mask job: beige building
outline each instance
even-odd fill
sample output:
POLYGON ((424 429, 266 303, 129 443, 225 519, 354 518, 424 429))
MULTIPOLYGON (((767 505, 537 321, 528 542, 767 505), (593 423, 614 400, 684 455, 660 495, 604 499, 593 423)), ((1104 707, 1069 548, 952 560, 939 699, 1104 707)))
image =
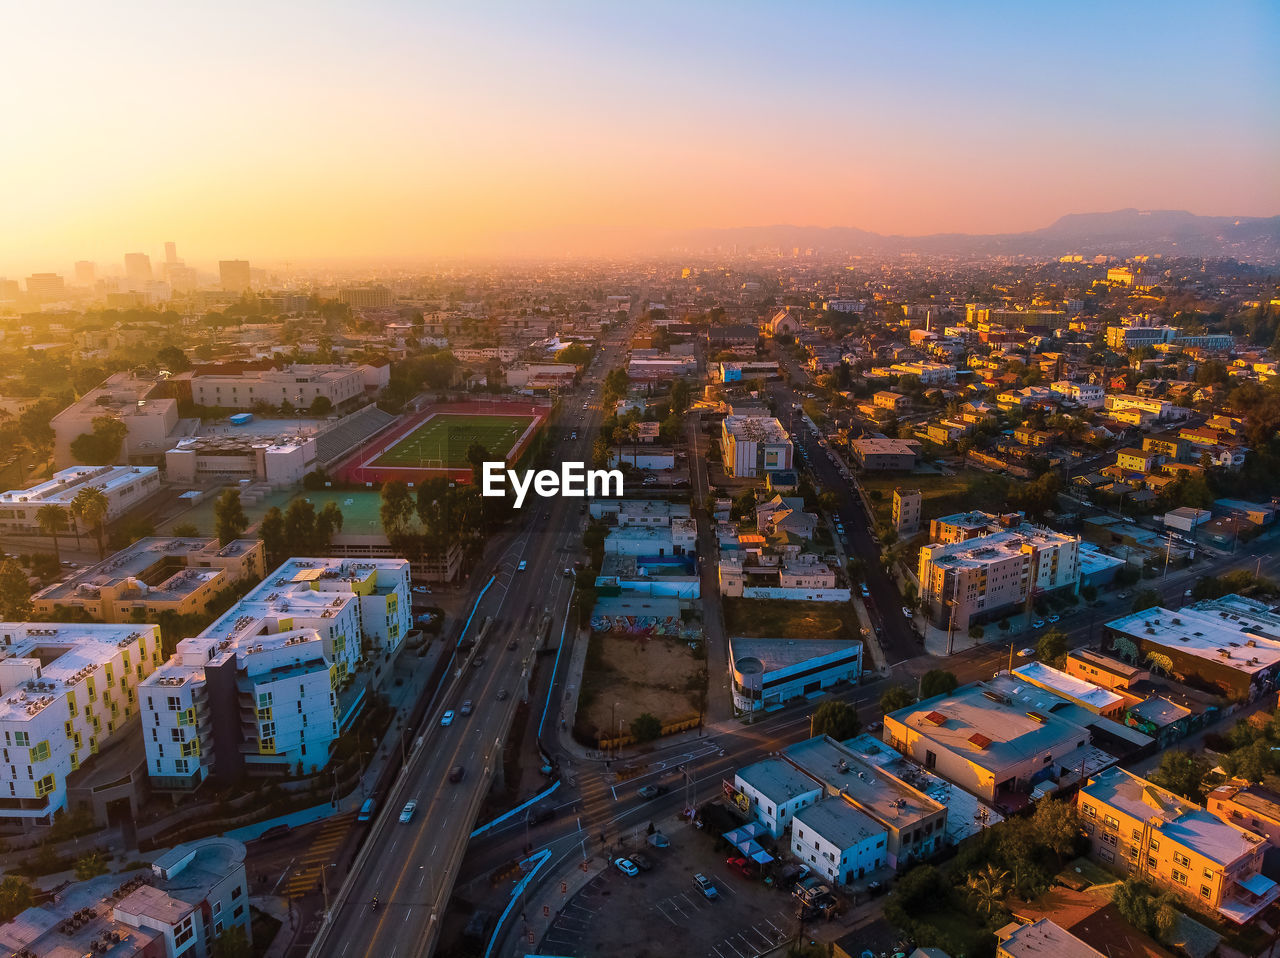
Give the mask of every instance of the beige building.
POLYGON ((918 531, 921 522, 922 502, 922 495, 920 490, 906 490, 898 488, 894 491, 892 511, 892 515, 894 527, 900 536, 908 536, 918 531))
POLYGON ((932 623, 937 627, 967 630, 971 623, 984 622, 1019 611, 1020 607, 1040 595, 1058 591, 1076 591, 1079 575, 1079 536, 1069 536, 1025 523, 1016 529, 950 544, 931 544, 920 549, 918 571, 922 603, 932 623))
POLYGON ((915 468, 921 451, 921 443, 915 440, 873 438, 853 439, 850 444, 854 456, 860 467, 866 471, 909 471, 915 468))
POLYGON ((220 547, 217 538, 143 538, 95 565, 82 569, 65 581, 50 586, 31 596, 35 613, 64 618, 74 609, 107 624, 151 620, 167 610, 180 614, 204 614, 211 600, 238 581, 261 579, 265 573, 264 544, 258 539, 238 539, 220 547))
POLYGON ((252 409, 258 402, 277 407, 287 402, 296 408, 307 408, 318 398, 327 398, 335 408, 345 401, 364 395, 364 373, 359 365, 312 365, 296 364, 278 369, 246 370, 234 373, 195 374, 190 380, 193 400, 198 406, 244 409, 252 409))
POLYGON ((137 378, 125 371, 112 376, 52 418, 51 423, 55 433, 54 454, 55 468, 60 469, 79 464, 71 453, 71 444, 79 435, 93 432, 93 420, 101 416, 119 419, 126 425, 127 431, 119 458, 120 462, 159 462, 171 444, 179 424, 178 405, 175 399, 153 397, 158 385, 157 381, 137 378))
POLYGON ((1261 874, 1262 859, 1269 845, 1262 836, 1218 818, 1201 807, 1124 770, 1112 767, 1093 777, 1077 796, 1077 805, 1092 846, 1092 856, 1123 874, 1130 874, 1189 899, 1240 925, 1250 921, 1280 896, 1280 885, 1261 874))
POLYGON ((1028 924, 1013 922, 998 930, 996 934, 998 941, 996 953, 997 958, 1105 958, 1103 954, 1049 919, 1043 918, 1028 924))

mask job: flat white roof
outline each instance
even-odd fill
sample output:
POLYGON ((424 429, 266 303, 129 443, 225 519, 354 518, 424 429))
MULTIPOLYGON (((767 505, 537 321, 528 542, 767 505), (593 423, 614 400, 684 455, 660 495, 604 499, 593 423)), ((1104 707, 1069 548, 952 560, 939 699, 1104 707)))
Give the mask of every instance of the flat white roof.
POLYGON ((1231 595, 1174 611, 1158 606, 1113 620, 1106 625, 1112 631, 1208 660, 1251 674, 1260 672, 1280 662, 1280 617, 1265 606, 1237 595, 1231 595))
POLYGON ((1043 686, 1066 697, 1104 711, 1122 702, 1124 698, 1112 691, 1100 687, 1039 662, 1031 662, 1013 670, 1014 675, 1024 678, 1036 685, 1043 686))

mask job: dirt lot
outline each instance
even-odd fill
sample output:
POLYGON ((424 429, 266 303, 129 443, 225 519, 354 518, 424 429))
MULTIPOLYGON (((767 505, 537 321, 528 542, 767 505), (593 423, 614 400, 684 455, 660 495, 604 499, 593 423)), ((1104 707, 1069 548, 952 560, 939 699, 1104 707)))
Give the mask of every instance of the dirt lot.
POLYGON ((583 679, 577 722, 582 730, 593 729, 603 733, 614 723, 621 721, 625 732, 633 719, 646 711, 664 722, 698 715, 698 688, 705 687, 705 659, 697 658, 686 642, 662 638, 644 638, 597 633, 591 637, 583 679))
POLYGON ((861 629, 854 610, 848 603, 829 603, 725 598, 723 602, 726 633, 730 636, 768 638, 857 638, 861 629))

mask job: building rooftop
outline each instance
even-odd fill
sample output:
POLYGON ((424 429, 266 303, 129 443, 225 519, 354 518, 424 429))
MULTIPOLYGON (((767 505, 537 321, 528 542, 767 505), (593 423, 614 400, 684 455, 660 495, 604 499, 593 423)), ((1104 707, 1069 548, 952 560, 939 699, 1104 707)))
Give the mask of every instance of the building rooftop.
POLYGON ((980 568, 990 563, 1029 554, 1033 549, 1079 542, 1079 537, 1062 534, 1048 529, 1025 523, 1016 529, 949 544, 934 544, 923 547, 929 552, 931 562, 937 565, 952 568, 980 568))
POLYGON ((918 441, 883 437, 857 438, 850 442, 855 451, 867 454, 917 455, 920 451, 921 445, 918 441))
POLYGON ((841 849, 847 849, 880 835, 886 834, 886 828, 862 811, 841 798, 832 797, 798 810, 793 814, 793 830, 797 823, 811 829, 823 839, 841 849))
POLYGON ((1105 653, 1090 649, 1082 648, 1069 651, 1068 656, 1090 665, 1115 676, 1126 678, 1131 680, 1144 674, 1146 670, 1105 653))
POLYGON ((847 795, 864 810, 896 828, 909 828, 913 823, 943 810, 943 805, 880 767, 865 761, 853 750, 826 736, 820 736, 788 747, 782 752, 785 758, 809 775, 826 783, 830 790, 847 795))
POLYGON ((860 650, 862 646, 861 640, 754 638, 730 637, 730 658, 737 670, 741 672, 755 671, 770 673, 821 657, 847 651, 860 650), (748 669, 747 662, 750 658, 759 663, 758 669, 748 669))
POLYGON ((1280 662, 1280 617, 1263 605, 1236 595, 1232 595, 1173 611, 1158 606, 1110 621, 1107 626, 1112 632, 1173 649, 1250 674, 1261 672, 1280 662))
POLYGON ((1136 718, 1144 720, 1159 728, 1166 727, 1192 714, 1190 709, 1168 700, 1161 696, 1154 696, 1132 706, 1127 711, 1136 718))
POLYGON ((1025 925, 1014 922, 997 931, 1001 953, 1014 958, 1104 958, 1103 954, 1047 918, 1042 918, 1032 923, 1025 925))
POLYGON ((1210 797, 1233 802, 1248 810, 1260 818, 1275 823, 1280 823, 1280 795, 1260 785, 1229 783, 1217 787, 1210 793, 1210 797))
POLYGON ((1037 661, 1033 661, 1014 669, 1012 674, 1041 687, 1045 687, 1066 697, 1101 711, 1106 711, 1118 705, 1124 701, 1123 697, 1112 691, 1100 687, 1037 661))
POLYGON ((745 441, 782 443, 789 440, 788 434, 778 419, 771 416, 764 417, 729 415, 723 421, 725 432, 736 439, 745 441))
POLYGON ((33 597, 55 602, 79 596, 94 597, 105 587, 119 586, 134 578, 138 599, 144 596, 166 600, 175 600, 191 593, 204 583, 223 574, 219 568, 202 568, 197 564, 219 557, 238 557, 257 547, 259 540, 247 539, 233 540, 221 548, 215 538, 176 538, 150 537, 141 539, 101 561, 78 571, 63 581, 41 590, 33 597))
POLYGON ((775 806, 783 804, 799 796, 822 791, 819 783, 790 764, 778 758, 767 758, 737 771, 736 777, 773 802, 775 806))
POLYGON ((58 471, 50 479, 26 489, 8 491, 0 494, 0 504, 32 503, 51 504, 69 507, 76 494, 82 489, 91 486, 99 488, 108 495, 117 488, 147 475, 158 476, 158 468, 149 466, 78 466, 58 471))
POLYGON ((1242 856, 1253 852, 1265 839, 1224 822, 1201 807, 1120 768, 1114 767, 1095 775, 1081 791, 1082 796, 1118 809, 1141 821, 1160 819, 1160 831, 1166 836, 1221 865, 1230 865, 1242 856))

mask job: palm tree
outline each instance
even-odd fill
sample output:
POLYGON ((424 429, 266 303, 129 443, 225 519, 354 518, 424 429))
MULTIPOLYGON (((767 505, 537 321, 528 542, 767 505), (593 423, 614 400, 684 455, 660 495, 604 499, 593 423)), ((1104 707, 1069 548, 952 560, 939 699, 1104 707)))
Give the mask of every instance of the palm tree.
POLYGON ((982 870, 969 878, 966 884, 969 891, 973 897, 978 910, 985 912, 988 916, 1001 907, 1008 890, 1009 873, 998 869, 992 864, 988 863, 982 870))
POLYGON ((67 514, 64 508, 58 505, 50 503, 40 507, 36 513, 36 521, 43 532, 51 537, 55 559, 60 563, 60 551, 58 539, 58 533, 66 529, 68 522, 67 514))
POLYGON ((98 487, 86 487, 76 494, 70 506, 77 516, 81 517, 94 532, 98 545, 99 559, 105 558, 104 527, 109 505, 106 495, 98 487))

